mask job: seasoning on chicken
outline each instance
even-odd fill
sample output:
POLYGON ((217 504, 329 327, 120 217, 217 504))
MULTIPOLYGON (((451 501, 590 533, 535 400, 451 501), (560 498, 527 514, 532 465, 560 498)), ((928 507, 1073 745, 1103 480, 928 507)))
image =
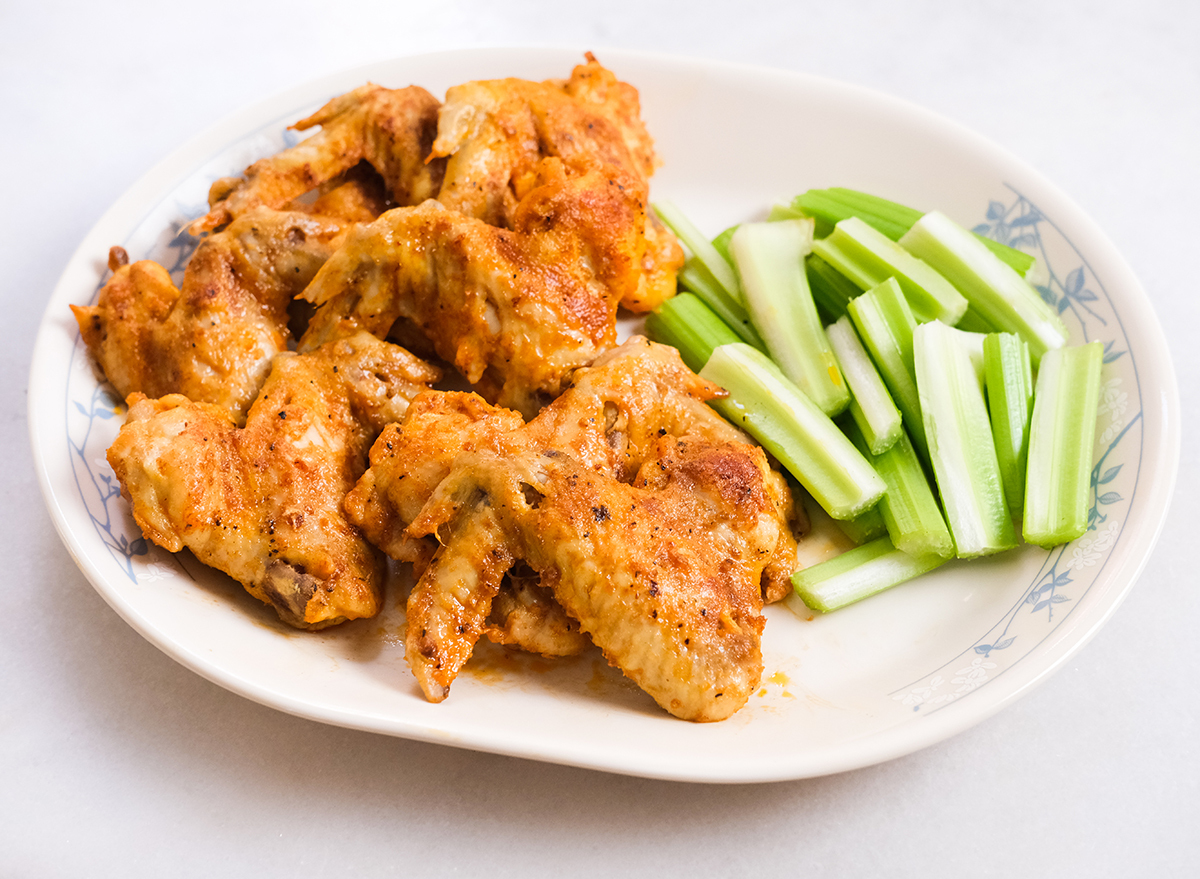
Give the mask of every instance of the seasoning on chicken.
POLYGON ((272 357, 288 348, 288 304, 309 282, 339 244, 349 224, 339 219, 311 215, 302 211, 278 211, 260 207, 231 224, 224 231, 201 242, 189 262, 180 288, 176 288, 165 268, 148 259, 129 264, 122 248, 110 250, 109 267, 114 273, 93 306, 72 306, 83 340, 121 397, 137 392, 153 397, 178 394, 228 409, 240 421, 265 379, 272 357))
POLYGON ((634 185, 614 169, 569 170, 559 159, 545 159, 538 166, 538 178, 514 213, 512 230, 499 229, 430 201, 416 207, 390 210, 372 224, 355 230, 304 291, 303 298, 320 307, 299 346, 305 351, 354 326, 384 337, 399 318, 411 321, 431 340, 439 356, 453 364, 485 397, 530 417, 561 392, 569 372, 589 363, 615 343, 616 306, 625 293, 636 288, 641 276, 639 251, 645 206, 634 185))
POLYGON ((442 702, 479 632, 480 622, 505 570, 519 559, 541 575, 541 581, 609 659, 672 715, 694 721, 723 720, 743 705, 762 677, 762 574, 784 530, 766 486, 769 471, 763 451, 748 445, 663 436, 630 486, 552 450, 505 455, 484 451, 462 453, 410 529, 412 535, 438 535, 442 545, 410 595, 406 656, 428 700, 442 702))
POLYGON ((281 207, 354 167, 361 160, 367 161, 382 176, 392 203, 399 205, 413 205, 436 195, 441 182, 442 161, 426 162, 437 130, 438 101, 424 89, 417 86, 393 90, 369 83, 330 101, 315 113, 291 126, 299 131, 322 125, 322 131, 286 150, 256 162, 246 169, 244 178, 222 178, 214 183, 209 193, 210 211, 188 227, 193 236, 215 230, 259 206, 281 207))
POLYGON ((174 553, 187 546, 201 562, 219 569, 243 583, 250 594, 274 607, 283 621, 300 628, 317 629, 350 619, 374 615, 378 608, 385 561, 342 514, 341 499, 364 471, 368 447, 384 425, 401 417, 414 395, 440 376, 437 370, 398 347, 362 333, 332 342, 309 354, 280 353, 273 361, 271 371, 242 428, 238 428, 228 410, 173 394, 156 400, 133 394, 127 420, 107 455, 145 537, 174 553))

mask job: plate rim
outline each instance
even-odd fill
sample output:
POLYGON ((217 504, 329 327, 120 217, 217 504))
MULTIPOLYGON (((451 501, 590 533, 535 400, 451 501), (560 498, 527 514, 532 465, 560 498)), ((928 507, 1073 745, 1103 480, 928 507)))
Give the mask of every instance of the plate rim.
POLYGON ((1012 668, 1036 665, 1037 671, 988 682, 989 699, 960 700, 915 724, 902 724, 822 750, 824 758, 746 772, 746 766, 708 767, 702 775, 681 765, 643 764, 625 754, 618 763, 572 753, 569 748, 531 750, 517 741, 497 741, 495 735, 474 740, 411 721, 399 721, 302 702, 214 666, 175 642, 141 615, 122 595, 107 586, 72 530, 53 487, 43 426, 45 392, 56 388, 51 377, 64 371, 42 367, 68 314, 64 308, 72 293, 71 276, 93 262, 92 255, 107 249, 100 240, 105 229, 127 217, 133 229, 136 205, 154 203, 195 171, 192 154, 212 155, 224 145, 267 123, 271 108, 304 100, 319 89, 332 92, 348 81, 358 82, 387 66, 493 55, 500 59, 582 57, 581 49, 543 46, 467 48, 403 55, 337 71, 303 82, 228 114, 172 150, 134 182, 97 219, 68 260, 43 312, 32 354, 27 411, 34 466, 46 505, 64 546, 89 583, 127 623, 164 653, 213 683, 256 702, 296 716, 348 728, 629 775, 684 781, 739 783, 783 780, 824 775, 886 761, 940 742, 992 716, 1047 679, 1091 640, 1127 597, 1150 558, 1168 516, 1179 467, 1181 428, 1178 382, 1162 328, 1145 291, 1124 258, 1098 225, 1065 193, 1019 157, 962 124, 912 102, 861 85, 796 71, 661 53, 605 49, 599 52, 605 59, 729 74, 853 94, 922 122, 1019 173, 1021 179, 1054 196, 1056 217, 1068 213, 1073 236, 1083 233, 1102 258, 1105 284, 1120 287, 1123 304, 1131 292, 1144 308, 1136 326, 1146 343, 1139 354, 1155 377, 1159 399, 1144 398, 1147 410, 1156 402, 1161 430, 1146 432, 1142 454, 1158 461, 1147 488, 1144 509, 1157 514, 1137 520, 1118 563, 1101 581, 1118 592, 1101 604, 1093 605, 1073 623, 1065 622, 1012 668))

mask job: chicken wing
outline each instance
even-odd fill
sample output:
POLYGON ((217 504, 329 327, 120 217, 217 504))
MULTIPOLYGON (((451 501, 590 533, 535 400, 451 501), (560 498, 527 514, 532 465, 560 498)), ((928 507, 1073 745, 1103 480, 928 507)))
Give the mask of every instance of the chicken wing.
POLYGON ((240 422, 265 378, 273 356, 288 348, 288 304, 305 287, 342 240, 348 224, 342 220, 312 215, 306 211, 278 211, 259 207, 201 243, 187 265, 181 287, 176 289, 166 269, 148 259, 128 264, 123 249, 110 250, 109 265, 114 274, 93 306, 72 306, 83 340, 121 397, 137 392, 153 397, 176 394, 229 409, 240 422))
POLYGON ((477 636, 503 570, 519 558, 541 575, 541 581, 609 659, 672 715, 694 721, 723 720, 743 705, 761 678, 762 573, 781 535, 781 524, 765 483, 770 472, 761 449, 742 444, 663 436, 631 486, 599 473, 565 454, 549 452, 500 456, 486 451, 462 453, 409 530, 414 536, 437 535, 442 545, 410 595, 405 654, 427 698, 441 702, 477 636))
POLYGON ((355 166, 361 160, 367 161, 382 176, 392 201, 398 205, 413 205, 436 195, 440 186, 444 161, 426 162, 437 130, 438 101, 419 86, 393 90, 369 83, 330 101, 315 113, 291 126, 301 131, 320 125, 323 130, 283 152, 256 162, 246 169, 244 178, 221 178, 210 188, 210 211, 188 227, 193 236, 217 229, 260 205, 277 209, 355 166))
POLYGON ((299 346, 306 351, 354 326, 384 337, 399 318, 414 322, 432 342, 439 356, 450 362, 487 397, 530 417, 562 391, 566 376, 614 344, 617 302, 639 283, 638 244, 645 204, 619 174, 593 169, 572 173, 558 159, 546 159, 539 165, 538 184, 523 198, 510 230, 499 229, 430 201, 416 207, 390 210, 372 224, 355 230, 304 291, 303 298, 320 307, 299 346))
POLYGON ((239 579, 251 594, 274 607, 283 621, 300 628, 318 629, 346 620, 372 615, 378 610, 384 567, 383 558, 342 515, 342 498, 364 471, 367 449, 385 424, 401 417, 414 395, 439 377, 437 370, 402 349, 364 333, 332 342, 310 354, 281 353, 274 358, 271 372, 240 429, 227 409, 172 394, 156 400, 132 394, 128 417, 107 456, 146 538, 174 553, 187 546, 200 561, 239 579))

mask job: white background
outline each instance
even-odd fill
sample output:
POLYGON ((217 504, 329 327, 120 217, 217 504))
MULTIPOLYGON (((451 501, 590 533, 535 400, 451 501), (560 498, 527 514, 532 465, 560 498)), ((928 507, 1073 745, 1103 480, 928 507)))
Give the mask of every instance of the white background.
POLYGON ((1200 200, 1200 5, 1192 2, 689 2, 542 2, 234 3, 22 3, 0 0, 0 167, 7 169, 0 219, 5 337, 0 412, 0 526, 8 556, 0 637, 0 876, 564 875, 1045 876, 1194 876, 1200 873, 1200 577, 1195 559, 1200 471, 1196 464, 1200 200), (34 333, 61 267, 98 216, 153 163, 228 113, 324 73, 397 55, 471 46, 545 44, 654 51, 789 68, 858 83, 922 104, 995 140, 1057 183, 1098 221, 1139 275, 1165 328, 1181 384, 1184 456, 1171 517, 1137 588, 1091 644, 1041 687, 994 718, 940 745, 888 764, 806 782, 725 787, 654 782, 485 755, 326 727, 259 707, 188 672, 138 637, 92 590, 59 542, 39 497, 27 440, 25 391, 34 333))

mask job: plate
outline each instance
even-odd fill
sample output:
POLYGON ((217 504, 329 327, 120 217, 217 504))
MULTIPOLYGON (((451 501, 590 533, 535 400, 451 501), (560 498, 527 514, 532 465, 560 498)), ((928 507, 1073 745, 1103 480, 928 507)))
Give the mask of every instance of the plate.
POLYGON ((1036 285, 1064 316, 1076 341, 1100 339, 1106 349, 1091 501, 1094 528, 1074 543, 1047 552, 1033 547, 971 564, 951 563, 928 576, 835 614, 805 619, 778 605, 767 609, 764 683, 745 708, 726 722, 698 726, 670 718, 594 653, 555 662, 482 646, 442 705, 424 702, 403 660, 402 613, 392 589, 385 614, 314 635, 290 630, 228 578, 205 569, 186 553, 173 556, 142 540, 103 456, 121 421, 119 400, 96 376, 67 305, 92 301, 103 280, 107 248, 120 243, 133 258, 154 257, 180 278, 191 244, 175 232, 204 209, 207 184, 295 141, 286 125, 367 79, 396 87, 416 82, 438 94, 459 81, 514 76, 539 79, 566 76, 583 52, 551 49, 463 51, 397 59, 320 79, 234 115, 169 156, 120 198, 89 233, 67 266, 46 310, 32 362, 29 418, 36 465, 48 507, 68 551, 101 595, 136 630, 183 665, 242 696, 306 718, 379 733, 642 776, 695 781, 739 782, 800 778, 856 768, 915 751, 976 724, 1021 696, 1079 650, 1121 603, 1148 558, 1165 517, 1179 458, 1179 394, 1163 336, 1146 295, 1110 242, 1072 202, 1032 170, 977 135, 922 109, 857 87, 799 74, 637 54, 603 52, 600 60, 641 91, 644 115, 664 164, 652 182, 654 197, 672 200, 711 234, 734 222, 763 216, 770 205, 811 187, 839 185, 870 191, 916 207, 939 208, 968 226, 1038 255, 1036 285))

